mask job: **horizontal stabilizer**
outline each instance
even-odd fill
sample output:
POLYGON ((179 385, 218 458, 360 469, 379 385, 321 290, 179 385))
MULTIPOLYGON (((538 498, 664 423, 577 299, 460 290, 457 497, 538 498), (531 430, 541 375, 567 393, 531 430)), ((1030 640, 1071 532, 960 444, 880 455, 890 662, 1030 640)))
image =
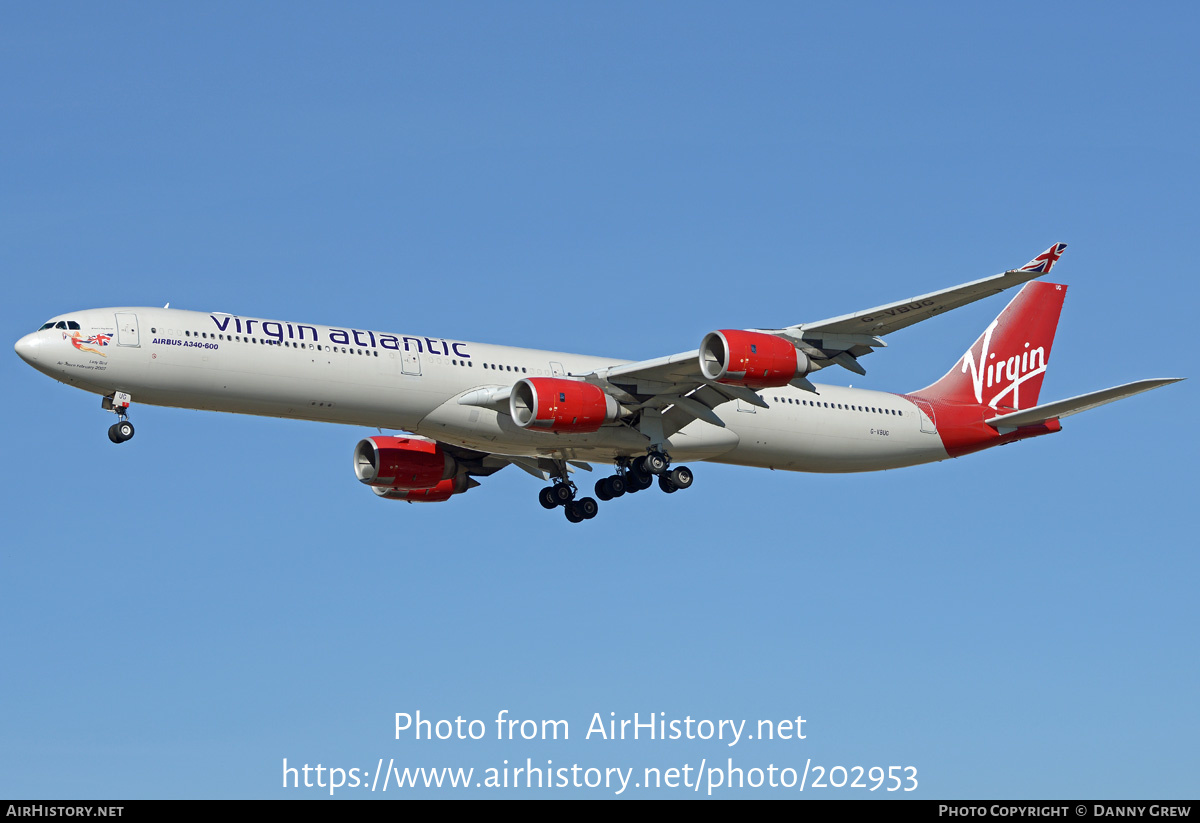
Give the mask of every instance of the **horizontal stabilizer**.
POLYGON ((1071 398, 1040 405, 1014 413, 993 417, 984 422, 998 429, 1013 429, 1021 427, 1040 424, 1053 419, 1059 419, 1156 388, 1179 381, 1185 378, 1163 378, 1142 380, 1085 394, 1071 398))

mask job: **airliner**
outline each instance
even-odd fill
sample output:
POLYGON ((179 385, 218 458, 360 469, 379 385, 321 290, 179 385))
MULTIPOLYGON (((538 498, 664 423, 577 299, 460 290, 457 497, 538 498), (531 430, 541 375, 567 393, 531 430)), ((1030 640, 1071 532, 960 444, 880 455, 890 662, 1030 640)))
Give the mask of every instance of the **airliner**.
POLYGON ((594 518, 601 502, 658 486, 666 494, 688 489, 695 478, 686 463, 705 461, 803 472, 864 472, 929 463, 1060 431, 1064 417, 1183 379, 1145 379, 1045 404, 1038 400, 1067 286, 1035 279, 1049 274, 1067 246, 1057 243, 1019 269, 851 314, 777 329, 719 329, 704 336, 697 350, 638 362, 413 335, 163 308, 103 308, 60 314, 15 343, 16 351, 29 365, 63 383, 101 396, 101 406, 118 417, 107 433, 114 444, 132 439, 131 403, 321 421, 375 428, 380 434, 359 440, 352 454, 356 478, 386 500, 440 503, 480 485, 480 480, 512 464, 544 482, 538 500, 545 509, 561 508, 572 524, 594 518), (809 377, 835 366, 863 376, 862 357, 885 345, 885 335, 1016 286, 1024 287, 944 376, 927 387, 902 394, 817 384, 809 377), (595 497, 580 496, 575 470, 592 470, 592 462, 613 467, 594 484, 595 497))

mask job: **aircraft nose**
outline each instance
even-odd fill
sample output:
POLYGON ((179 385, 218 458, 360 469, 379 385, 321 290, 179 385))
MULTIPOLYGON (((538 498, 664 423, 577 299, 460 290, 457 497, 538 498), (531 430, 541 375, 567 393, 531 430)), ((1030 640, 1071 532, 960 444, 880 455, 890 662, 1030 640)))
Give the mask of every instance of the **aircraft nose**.
POLYGON ((16 342, 14 347, 17 354, 27 363, 34 364, 38 361, 41 342, 40 337, 35 333, 31 333, 26 335, 16 342))

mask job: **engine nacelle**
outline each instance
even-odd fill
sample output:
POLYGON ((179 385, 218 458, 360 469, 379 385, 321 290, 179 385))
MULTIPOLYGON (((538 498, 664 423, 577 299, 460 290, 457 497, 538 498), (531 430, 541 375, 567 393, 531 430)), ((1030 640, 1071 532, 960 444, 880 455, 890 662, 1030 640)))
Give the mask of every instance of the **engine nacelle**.
POLYGON ((474 483, 464 474, 457 477, 444 480, 429 488, 411 489, 391 488, 374 486, 373 491, 383 499, 394 500, 404 500, 410 502, 442 502, 448 500, 452 495, 464 492, 479 483, 474 483))
POLYGON ((621 410, 615 399, 596 386, 582 381, 553 378, 525 378, 514 384, 510 397, 510 414, 519 427, 540 431, 567 433, 589 433, 597 431, 603 424, 616 420, 621 410))
POLYGON ((702 372, 706 378, 721 383, 759 389, 784 386, 794 379, 806 375, 812 370, 810 359, 787 340, 769 334, 740 330, 720 330, 707 334, 701 343, 699 359, 702 372))
POLYGON ((458 469, 455 461, 438 443, 421 438, 378 436, 362 440, 357 444, 354 454, 354 466, 357 478, 365 484, 379 488, 398 490, 408 489, 428 490, 454 478, 458 469))

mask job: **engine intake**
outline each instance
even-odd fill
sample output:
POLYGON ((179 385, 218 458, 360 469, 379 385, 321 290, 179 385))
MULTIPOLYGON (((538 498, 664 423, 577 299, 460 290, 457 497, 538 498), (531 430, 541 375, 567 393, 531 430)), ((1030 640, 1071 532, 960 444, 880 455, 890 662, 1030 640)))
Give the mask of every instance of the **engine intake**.
POLYGON ((784 386, 797 377, 801 377, 812 371, 810 359, 787 340, 769 334, 740 330, 720 330, 707 334, 701 343, 699 359, 702 372, 706 378, 721 383, 759 389, 784 386))
POLYGON ((518 426, 532 430, 563 433, 589 433, 597 431, 603 424, 616 420, 620 413, 620 408, 615 399, 596 386, 585 382, 556 378, 524 378, 515 383, 510 396, 510 414, 518 426))

